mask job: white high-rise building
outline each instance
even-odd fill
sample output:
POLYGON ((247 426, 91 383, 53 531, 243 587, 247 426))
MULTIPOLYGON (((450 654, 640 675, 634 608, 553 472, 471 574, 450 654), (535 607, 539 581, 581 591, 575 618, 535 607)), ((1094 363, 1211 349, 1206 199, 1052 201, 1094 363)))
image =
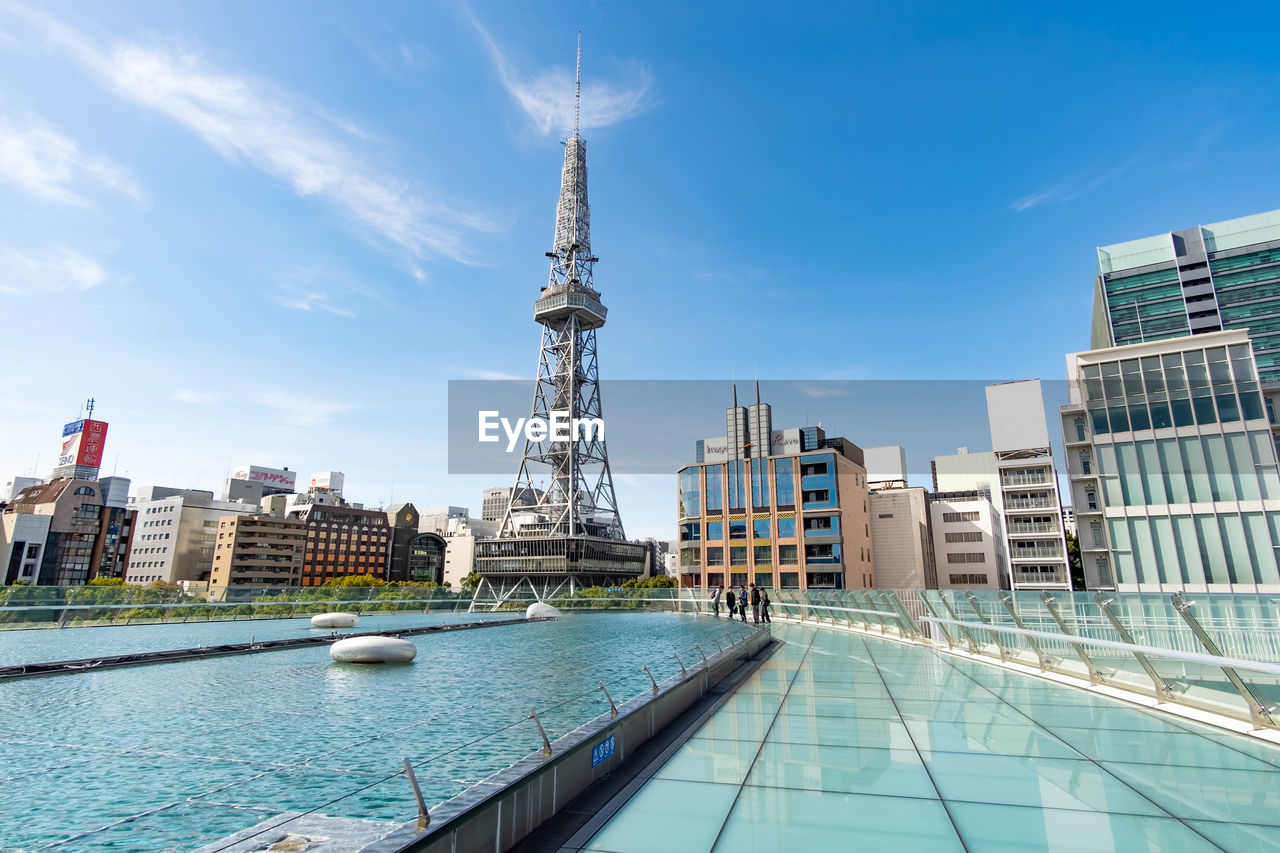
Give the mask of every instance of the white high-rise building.
POLYGON ((166 583, 203 582, 209 580, 216 543, 219 519, 229 515, 247 515, 259 512, 257 503, 213 500, 213 492, 154 487, 143 490, 130 507, 137 512, 128 566, 125 577, 128 583, 143 584, 159 581, 166 583))

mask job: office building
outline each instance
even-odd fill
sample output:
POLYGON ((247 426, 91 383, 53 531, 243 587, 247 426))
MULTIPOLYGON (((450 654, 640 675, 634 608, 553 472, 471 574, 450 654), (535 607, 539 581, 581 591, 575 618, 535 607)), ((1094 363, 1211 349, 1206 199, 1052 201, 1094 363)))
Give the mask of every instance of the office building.
POLYGON ((936 587, 942 589, 993 589, 1008 588, 1007 547, 1000 514, 989 490, 935 492, 929 496, 929 515, 936 571, 936 587))
POLYGON ((218 523, 216 544, 209 583, 209 599, 216 601, 228 600, 229 594, 244 589, 265 589, 301 586, 302 566, 306 540, 306 526, 302 521, 277 518, 267 514, 223 516, 218 523))
POLYGON ((750 408, 737 406, 735 390, 733 406, 726 411, 726 436, 696 442, 696 462, 678 470, 679 554, 680 585, 684 587, 735 586, 753 583, 770 589, 871 588, 876 580, 869 512, 867 475, 862 448, 842 438, 828 438, 820 426, 773 431, 770 406, 759 402, 750 408))
POLYGON ((1280 210, 1277 210, 1101 247, 1097 251, 1097 270, 1091 346, 1093 350, 1221 330, 1238 329, 1248 332, 1262 388, 1280 387, 1280 210))
POLYGON ((869 491, 869 508, 872 546, 877 586, 892 589, 937 588, 935 557, 929 508, 929 493, 924 488, 909 486, 905 450, 902 446, 890 446, 863 448, 869 491))
POLYGON ((511 487, 496 487, 484 490, 482 494, 482 501, 481 520, 501 522, 508 508, 511 507, 517 510, 530 508, 536 506, 540 497, 544 494, 542 490, 528 487, 521 489, 514 502, 511 498, 513 490, 511 487))
MULTIPOLYGON (((934 492, 982 492, 990 495, 1004 539, 1003 550, 1007 565, 990 568, 999 577, 988 579, 1005 589, 1071 589, 1057 471, 1051 451, 1040 380, 999 383, 986 388, 989 427, 993 448, 991 452, 969 453, 963 448, 955 455, 936 458, 933 462, 934 492)), ((939 576, 948 573, 939 561, 939 576)))
POLYGON ((1061 413, 1086 583, 1091 587, 1154 592, 1280 592, 1277 552, 1280 547, 1280 476, 1250 336, 1242 330, 1212 332, 1072 354, 1066 357, 1071 398, 1061 413))
POLYGON ((303 586, 318 586, 331 579, 345 576, 367 574, 381 580, 386 580, 390 556, 391 528, 386 512, 378 510, 368 510, 346 505, 333 505, 312 503, 292 509, 287 517, 303 521, 306 527, 306 541, 301 580, 303 586))
POLYGON ((219 522, 224 516, 256 514, 260 508, 254 503, 214 500, 212 492, 153 486, 142 489, 131 507, 137 512, 136 528, 126 578, 132 584, 209 582, 219 522))
POLYGON ((36 477, 16 476, 5 484, 3 492, 0 492, 0 503, 7 503, 13 500, 19 492, 28 487, 40 484, 42 480, 36 477))
MULTIPOLYGON (((446 505, 424 507, 419 516, 417 527, 420 532, 431 532, 441 534, 448 529, 450 521, 454 519, 469 519, 469 509, 465 507, 446 505)), ((495 536, 500 525, 501 514, 492 527, 495 536)))
POLYGON ((420 530, 420 515, 412 503, 401 503, 390 506, 386 513, 391 529, 391 549, 386 579, 390 581, 417 583, 431 582, 440 584, 444 581, 446 543, 441 533, 420 530))
POLYGON ((19 580, 35 585, 82 585, 97 577, 119 577, 124 573, 133 537, 135 515, 129 509, 104 506, 103 490, 98 482, 60 478, 23 489, 5 509, 0 527, 0 555, 4 555, 4 576, 6 584, 19 580))

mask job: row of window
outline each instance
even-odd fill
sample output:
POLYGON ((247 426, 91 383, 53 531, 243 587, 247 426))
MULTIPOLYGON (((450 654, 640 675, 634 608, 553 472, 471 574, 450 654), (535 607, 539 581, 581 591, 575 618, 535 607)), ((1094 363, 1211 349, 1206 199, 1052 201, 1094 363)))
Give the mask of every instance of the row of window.
POLYGON ((986 563, 986 554, 983 552, 962 552, 958 553, 947 553, 947 562, 951 564, 982 563, 986 563))
POLYGON ((987 574, 977 573, 967 573, 963 574, 949 574, 949 583, 954 586, 985 585, 989 583, 987 574))
POLYGON ((1266 413, 1261 395, 1255 390, 1243 390, 1238 394, 1227 391, 1211 397, 1206 391, 1189 399, 1185 396, 1175 399, 1151 399, 1149 403, 1140 399, 1127 405, 1091 406, 1089 412, 1094 434, 1103 434, 1198 425, 1208 425, 1265 419, 1266 413))
POLYGON ((1097 446, 1099 473, 1102 477, 1105 501, 1110 507, 1280 498, 1280 477, 1275 470, 1273 446, 1269 432, 1256 430, 1248 432, 1160 439, 1097 446))

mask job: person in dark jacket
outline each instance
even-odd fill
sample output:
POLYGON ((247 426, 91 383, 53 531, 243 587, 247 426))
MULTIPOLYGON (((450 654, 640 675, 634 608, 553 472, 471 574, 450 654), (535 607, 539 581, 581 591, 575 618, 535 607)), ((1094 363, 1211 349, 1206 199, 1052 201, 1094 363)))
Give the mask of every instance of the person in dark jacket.
POLYGON ((748 595, 745 587, 740 587, 738 597, 738 608, 741 621, 745 624, 746 622, 746 610, 748 602, 748 595))
POLYGON ((732 621, 736 607, 735 594, 732 588, 729 588, 725 594, 725 600, 728 610, 728 618, 732 621))
POLYGON ((749 599, 752 610, 752 618, 753 624, 759 624, 760 618, 761 596, 756 584, 752 583, 750 586, 749 599))
POLYGON ((716 585, 713 590, 710 599, 712 604, 714 616, 718 617, 720 612, 721 590, 720 586, 716 585))
POLYGON ((761 604, 761 617, 763 622, 770 623, 771 619, 769 613, 769 609, 771 602, 767 592, 767 590, 760 590, 761 604))

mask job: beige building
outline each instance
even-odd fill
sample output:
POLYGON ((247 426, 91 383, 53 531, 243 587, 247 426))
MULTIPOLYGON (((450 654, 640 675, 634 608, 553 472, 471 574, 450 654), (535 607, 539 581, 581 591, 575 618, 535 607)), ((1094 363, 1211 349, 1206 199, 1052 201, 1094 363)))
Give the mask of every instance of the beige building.
POLYGON ((899 485, 881 488, 874 483, 869 495, 871 536, 878 588, 891 589, 913 589, 934 588, 938 585, 930 520, 928 492, 924 488, 899 485))
POLYGON ((269 515, 226 516, 219 521, 209 589, 210 600, 226 600, 228 591, 246 588, 275 588, 301 586, 302 564, 307 534, 307 525, 299 520, 277 518, 269 515))

